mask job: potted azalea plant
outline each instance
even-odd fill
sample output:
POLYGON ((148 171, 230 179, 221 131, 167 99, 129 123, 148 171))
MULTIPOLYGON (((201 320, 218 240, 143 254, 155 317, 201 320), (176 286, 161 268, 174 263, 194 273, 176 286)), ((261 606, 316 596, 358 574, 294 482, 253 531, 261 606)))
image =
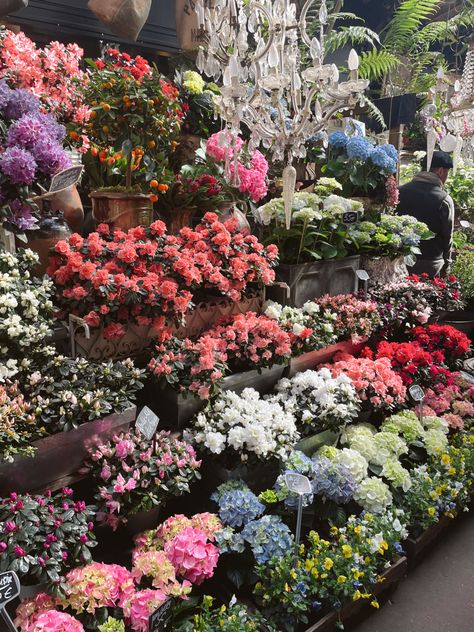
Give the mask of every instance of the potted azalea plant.
POLYGON ((88 130, 91 146, 84 158, 87 176, 92 189, 93 217, 97 223, 105 222, 123 229, 138 225, 149 225, 152 220, 153 203, 157 201, 159 194, 167 188, 172 175, 168 163, 168 156, 175 148, 183 114, 177 88, 161 76, 159 72, 140 56, 133 58, 110 47, 103 58, 89 62, 91 69, 88 82, 84 87, 85 101, 91 108, 88 130))
POLYGON ((38 583, 42 588, 46 585, 55 590, 63 588, 64 576, 68 570, 81 563, 92 561, 90 549, 96 545, 93 522, 96 508, 88 505, 83 501, 74 501, 72 489, 65 488, 61 491, 53 495, 49 492, 42 496, 21 495, 13 493, 7 498, 0 501, 0 571, 16 571, 24 588, 22 597, 33 596, 38 592, 38 583))
POLYGON ((97 486, 96 498, 99 510, 97 514, 98 521, 115 529, 122 524, 126 524, 132 533, 138 533, 157 525, 159 512, 169 498, 189 493, 191 483, 200 478, 199 468, 201 464, 197 459, 193 447, 163 431, 159 433, 151 440, 146 439, 138 431, 116 435, 110 441, 93 446, 89 451, 84 470, 91 474, 97 486))

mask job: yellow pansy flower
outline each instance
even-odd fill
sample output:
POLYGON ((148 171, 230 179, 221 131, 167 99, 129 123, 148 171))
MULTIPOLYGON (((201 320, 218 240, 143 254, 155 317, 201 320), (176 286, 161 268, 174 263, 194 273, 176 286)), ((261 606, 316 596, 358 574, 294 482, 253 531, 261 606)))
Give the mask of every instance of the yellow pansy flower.
POLYGON ((351 546, 347 545, 343 545, 342 548, 342 552, 345 558, 347 559, 351 557, 352 555, 352 550, 351 546))
POLYGON ((331 567, 332 569, 334 563, 333 562, 330 558, 326 557, 323 565, 326 570, 331 570, 331 567))
POLYGON ((360 591, 358 590, 356 590, 353 595, 353 601, 359 600, 360 599, 362 595, 360 591))
POLYGON ((347 577, 343 575, 339 575, 337 579, 337 583, 339 584, 343 584, 347 581, 347 577))

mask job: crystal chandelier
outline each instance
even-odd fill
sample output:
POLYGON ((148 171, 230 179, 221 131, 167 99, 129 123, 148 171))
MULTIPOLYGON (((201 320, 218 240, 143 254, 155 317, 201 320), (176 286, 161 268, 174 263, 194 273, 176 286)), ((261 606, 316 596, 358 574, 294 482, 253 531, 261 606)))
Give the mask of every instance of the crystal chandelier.
POLYGON ((460 157, 464 141, 464 153, 468 156, 473 154, 474 146, 474 43, 471 43, 469 50, 467 52, 461 81, 456 81, 454 87, 454 95, 451 100, 451 108, 446 118, 446 125, 449 130, 456 138, 457 144, 455 150, 453 162, 456 167, 460 157))
MULTIPOLYGON (((253 150, 261 145, 269 150, 272 160, 286 165, 283 171, 283 190, 287 228, 291 220, 291 203, 296 183, 296 171, 292 165, 293 160, 306 157, 305 141, 322 131, 324 137, 327 123, 338 111, 355 106, 361 99, 370 81, 358 78, 359 58, 354 50, 350 51, 348 63, 350 74, 346 81, 339 81, 339 72, 336 64, 325 64, 325 34, 328 23, 327 0, 320 0, 318 37, 310 37, 307 30, 307 14, 315 0, 307 0, 298 15, 297 5, 290 0, 197 0, 195 7, 202 37, 207 44, 207 51, 200 47, 196 60, 197 69, 216 80, 222 77, 223 87, 218 102, 219 114, 226 123, 233 144, 244 123, 250 131, 249 149, 253 150)), ((232 172, 235 183, 239 171, 235 168, 232 172)), ((235 161, 238 154, 233 151, 235 161)))

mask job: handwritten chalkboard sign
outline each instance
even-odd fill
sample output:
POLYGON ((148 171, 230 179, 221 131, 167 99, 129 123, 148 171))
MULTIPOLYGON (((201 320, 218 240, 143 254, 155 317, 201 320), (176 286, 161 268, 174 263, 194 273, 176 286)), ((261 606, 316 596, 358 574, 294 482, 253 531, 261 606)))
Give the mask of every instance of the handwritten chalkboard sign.
POLYGON ((48 194, 52 194, 64 190, 73 185, 77 183, 81 176, 83 170, 83 166, 75 166, 64 170, 54 175, 51 181, 50 188, 48 194))
POLYGON ((137 417, 136 422, 136 428, 146 439, 151 440, 154 436, 157 430, 159 422, 159 418, 149 407, 145 406, 143 408, 137 417))
POLYGON ((20 585, 19 580, 15 572, 11 571, 0 573, 0 610, 8 603, 17 597, 20 593, 20 585))
POLYGON ((285 482, 290 492, 300 495, 312 493, 312 488, 309 479, 305 476, 295 472, 289 472, 285 474, 285 482))
POLYGON ((343 213, 342 220, 344 224, 354 224, 358 222, 359 215, 358 212, 354 211, 348 211, 343 213))
POLYGON ((416 384, 409 387, 409 392, 413 400, 416 402, 422 401, 424 398, 424 392, 422 388, 418 385, 417 386, 416 384))
POLYGON ((148 624, 149 628, 149 632, 163 632, 171 629, 172 618, 173 612, 173 599, 168 599, 160 606, 150 615, 148 624))

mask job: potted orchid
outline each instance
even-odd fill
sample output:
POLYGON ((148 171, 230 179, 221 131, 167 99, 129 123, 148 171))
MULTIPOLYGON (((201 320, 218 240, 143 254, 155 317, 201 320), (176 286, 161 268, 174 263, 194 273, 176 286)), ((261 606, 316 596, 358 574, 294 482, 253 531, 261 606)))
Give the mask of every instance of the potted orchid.
POLYGON ((16 572, 25 586, 37 584, 48 585, 56 590, 64 590, 64 577, 68 569, 92 559, 90 550, 96 544, 93 532, 94 525, 93 521, 96 508, 81 501, 74 501, 72 489, 65 488, 52 496, 50 492, 42 496, 21 495, 13 493, 7 498, 0 501, 0 571, 12 570, 16 572))
POLYGON ((91 474, 98 486, 96 496, 99 510, 97 516, 98 521, 115 529, 121 524, 126 524, 133 533, 137 533, 156 524, 160 507, 172 496, 179 496, 190 491, 190 483, 200 478, 199 469, 201 462, 197 460, 192 446, 171 436, 163 431, 157 434, 152 441, 146 440, 138 431, 134 433, 124 433, 114 436, 110 441, 93 446, 85 463, 84 470, 91 474))

